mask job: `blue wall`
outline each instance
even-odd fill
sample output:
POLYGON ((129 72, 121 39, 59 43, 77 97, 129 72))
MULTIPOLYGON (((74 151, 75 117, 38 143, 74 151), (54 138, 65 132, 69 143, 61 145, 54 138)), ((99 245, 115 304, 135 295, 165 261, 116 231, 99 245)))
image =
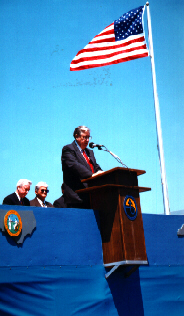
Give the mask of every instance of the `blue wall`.
MULTIPOLYGON (((17 245, 12 238, 5 233, 0 233, 0 315, 67 315, 146 315, 183 315, 184 305, 184 289, 183 285, 184 273, 183 263, 184 259, 184 239, 177 236, 177 231, 184 222, 184 216, 171 216, 143 214, 144 231, 149 265, 141 267, 129 277, 125 278, 125 272, 129 268, 119 267, 106 281, 105 274, 108 270, 104 269, 103 264, 101 238, 98 226, 98 213, 92 210, 70 209, 44 209, 40 208, 12 207, 16 210, 33 210, 36 220, 36 229, 32 234, 27 236, 22 245, 17 245)), ((2 205, 0 211, 13 209, 11 207, 2 205)))

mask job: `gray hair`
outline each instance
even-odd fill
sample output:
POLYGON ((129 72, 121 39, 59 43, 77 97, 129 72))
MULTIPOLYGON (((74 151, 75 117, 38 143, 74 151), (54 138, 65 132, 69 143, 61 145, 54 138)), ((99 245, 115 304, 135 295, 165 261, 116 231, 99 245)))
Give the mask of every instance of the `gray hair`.
POLYGON ((40 183, 39 181, 35 187, 35 191, 38 191, 41 186, 48 188, 48 184, 46 182, 40 181, 40 183))
POLYGON ((76 128, 75 129, 73 135, 75 139, 77 134, 77 136, 80 136, 81 134, 81 132, 89 132, 90 134, 90 129, 88 127, 84 126, 80 126, 76 128))
POLYGON ((27 185, 32 185, 32 182, 30 180, 24 179, 20 179, 17 183, 18 184, 15 186, 20 187, 27 185))

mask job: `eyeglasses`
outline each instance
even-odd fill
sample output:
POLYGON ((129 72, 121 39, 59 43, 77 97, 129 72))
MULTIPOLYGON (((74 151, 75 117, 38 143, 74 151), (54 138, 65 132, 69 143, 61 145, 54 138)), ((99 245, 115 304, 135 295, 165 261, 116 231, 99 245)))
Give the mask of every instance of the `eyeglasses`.
POLYGON ((48 193, 49 193, 49 190, 48 189, 44 190, 46 189, 41 189, 41 193, 45 193, 43 192, 48 193))
POLYGON ((81 139, 90 140, 92 139, 92 136, 81 136, 80 135, 81 139))

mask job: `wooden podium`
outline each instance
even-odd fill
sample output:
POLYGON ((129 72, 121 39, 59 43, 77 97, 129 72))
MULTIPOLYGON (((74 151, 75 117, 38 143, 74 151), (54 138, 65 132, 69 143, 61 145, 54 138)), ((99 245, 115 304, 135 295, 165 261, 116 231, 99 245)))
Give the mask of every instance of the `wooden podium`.
POLYGON ((143 225, 140 202, 139 193, 151 190, 151 188, 139 187, 137 177, 145 173, 145 171, 118 167, 82 181, 88 184, 88 188, 76 191, 78 193, 88 193, 90 197, 91 208, 99 211, 100 219, 100 227, 102 242, 104 267, 111 267, 122 265, 137 265, 148 264, 145 243, 143 225))

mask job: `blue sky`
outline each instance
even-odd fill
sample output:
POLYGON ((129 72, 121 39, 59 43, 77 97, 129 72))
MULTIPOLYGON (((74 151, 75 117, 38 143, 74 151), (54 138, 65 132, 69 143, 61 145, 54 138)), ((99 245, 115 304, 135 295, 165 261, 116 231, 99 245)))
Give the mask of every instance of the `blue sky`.
MULTIPOLYGON (((0 72, 1 116, 1 150, 0 154, 1 178, 0 203, 4 197, 15 190, 17 181, 21 178, 31 179, 33 185, 27 197, 30 199, 34 198, 34 187, 38 181, 47 181, 50 191, 46 199, 51 203, 62 194, 60 188, 62 183, 61 152, 63 146, 73 141, 73 129, 80 125, 86 125, 91 129, 92 141, 103 144, 114 153, 130 168, 145 170, 146 174, 139 177, 139 186, 151 187, 152 191, 140 194, 142 212, 160 214, 164 212, 163 206, 160 170, 157 148, 157 141, 150 57, 143 58, 128 62, 89 70, 69 72, 70 63, 79 50, 83 48, 91 39, 124 13, 146 3, 135 0, 129 1, 89 1, 33 0, 27 1, 1 0, 0 5, 1 30, 0 34, 1 46, 0 54, 1 60, 0 72)), ((183 65, 184 43, 183 20, 181 13, 184 8, 182 1, 150 1, 150 5, 158 94, 160 108, 166 171, 171 212, 184 209, 184 198, 183 189, 184 177, 183 118, 184 82, 183 65)), ((108 153, 94 149, 96 158, 104 171, 121 165, 108 153)), ((144 19, 145 31, 147 40, 147 14, 145 9, 144 19)))

